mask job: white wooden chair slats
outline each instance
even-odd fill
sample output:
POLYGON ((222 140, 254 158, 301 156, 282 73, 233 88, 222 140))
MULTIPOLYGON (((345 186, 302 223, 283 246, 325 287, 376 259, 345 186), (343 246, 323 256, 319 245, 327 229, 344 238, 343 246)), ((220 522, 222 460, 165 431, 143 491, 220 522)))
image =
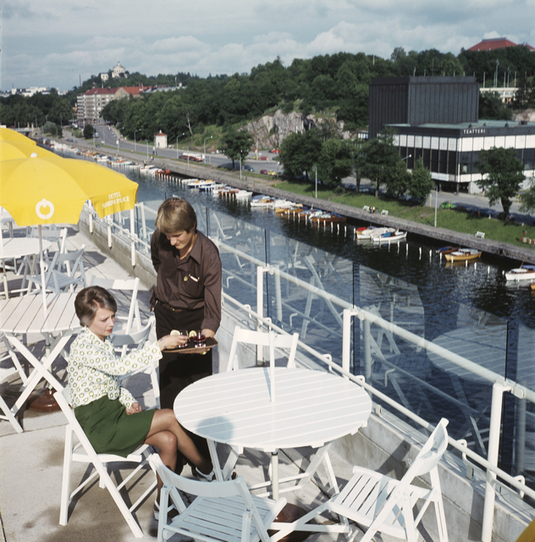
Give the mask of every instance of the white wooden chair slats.
MULTIPOLYGON (((155 318, 152 314, 144 326, 138 331, 134 330, 127 334, 113 334, 110 338, 115 348, 120 352, 122 356, 126 355, 130 349, 141 349, 146 344, 155 325, 155 318)), ((140 374, 146 374, 150 377, 151 385, 154 396, 156 408, 160 408, 160 396, 158 370, 158 364, 155 363, 119 378, 121 385, 125 385, 124 383, 132 376, 140 374)))
MULTIPOLYGON (((84 253, 85 245, 84 244, 78 251, 62 253, 56 252, 45 274, 45 290, 57 293, 64 291, 74 291, 75 284, 86 288, 85 271, 82 258, 84 253)), ((41 275, 36 275, 28 278, 30 285, 29 292, 34 285, 37 293, 41 291, 42 281, 41 275)))
POLYGON ((348 519, 365 528, 365 533, 359 542, 370 542, 378 532, 412 542, 416 542, 418 538, 417 528, 429 506, 434 505, 437 522, 437 541, 448 542, 444 508, 438 470, 438 464, 448 445, 447 420, 443 418, 439 423, 401 480, 361 467, 354 467, 352 477, 344 487, 341 492, 284 529, 279 530, 278 535, 282 536, 294 530, 317 532, 347 532, 349 528, 348 519), (326 512, 330 512, 339 516, 341 523, 334 525, 323 525, 308 522, 326 512), (415 478, 427 474, 430 479, 430 487, 412 485, 415 478))
POLYGON ((286 499, 282 498, 276 501, 271 499, 252 496, 242 476, 226 482, 201 482, 188 479, 176 474, 164 466, 159 456, 154 453, 149 460, 152 467, 159 475, 163 482, 160 500, 160 518, 158 526, 158 542, 162 542, 176 532, 202 541, 255 542, 259 540, 267 542, 272 540, 267 531, 286 503, 286 499), (168 510, 173 503, 180 513, 168 525, 167 520, 168 510), (178 491, 197 497, 187 506, 178 491))
POLYGON ((284 349, 288 350, 288 357, 287 366, 292 368, 295 367, 295 359, 299 336, 299 334, 287 335, 279 334, 272 332, 265 332, 236 327, 234 331, 233 339, 230 351, 227 371, 239 369, 239 362, 237 352, 239 343, 254 345, 261 348, 267 347, 269 350, 269 358, 270 366, 274 366, 276 361, 275 358, 275 349, 279 350, 284 349))
MULTIPOLYGON (((151 451, 150 446, 142 445, 126 458, 111 454, 97 454, 78 422, 69 404, 69 389, 67 385, 62 391, 54 393, 56 400, 67 419, 62 486, 61 493, 60 518, 59 525, 66 525, 68 521, 68 511, 71 500, 96 477, 100 478, 99 487, 107 489, 136 538, 143 538, 143 533, 132 513, 150 496, 156 487, 156 480, 149 485, 131 506, 127 505, 121 493, 135 476, 138 481, 149 472, 146 468, 151 451), (86 478, 71 492, 71 468, 73 462, 80 462, 92 464, 95 470, 91 475, 86 478), (125 477, 119 485, 115 485, 108 471, 109 463, 114 463, 113 469, 126 468, 126 464, 135 465, 134 469, 125 477), (74 443, 77 438, 78 443, 74 443)), ((137 482, 131 485, 136 487, 137 482)))

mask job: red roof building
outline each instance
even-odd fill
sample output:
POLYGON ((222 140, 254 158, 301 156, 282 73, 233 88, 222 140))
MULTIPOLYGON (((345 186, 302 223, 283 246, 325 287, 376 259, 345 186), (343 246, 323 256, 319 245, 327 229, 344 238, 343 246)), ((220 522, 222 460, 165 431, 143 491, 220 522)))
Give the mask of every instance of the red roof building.
MULTIPOLYGON (((492 50, 510 47, 516 47, 520 45, 518 45, 505 38, 494 38, 490 39, 485 39, 473 46, 468 49, 470 51, 490 51, 492 50)), ((526 46, 530 51, 534 51, 535 48, 527 44, 522 44, 521 46, 526 46)))

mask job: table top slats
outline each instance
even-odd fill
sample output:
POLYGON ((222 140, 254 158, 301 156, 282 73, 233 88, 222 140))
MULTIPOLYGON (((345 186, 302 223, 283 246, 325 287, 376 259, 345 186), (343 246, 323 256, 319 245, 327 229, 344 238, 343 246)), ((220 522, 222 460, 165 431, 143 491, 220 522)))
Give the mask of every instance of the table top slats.
POLYGON ((182 425, 197 434, 215 441, 266 451, 272 451, 279 448, 294 448, 304 446, 317 447, 348 434, 352 434, 366 424, 371 411, 371 399, 361 387, 347 379, 321 371, 302 369, 275 368, 275 402, 270 401, 269 368, 254 368, 217 374, 194 383, 181 392, 175 401, 175 413, 182 425))

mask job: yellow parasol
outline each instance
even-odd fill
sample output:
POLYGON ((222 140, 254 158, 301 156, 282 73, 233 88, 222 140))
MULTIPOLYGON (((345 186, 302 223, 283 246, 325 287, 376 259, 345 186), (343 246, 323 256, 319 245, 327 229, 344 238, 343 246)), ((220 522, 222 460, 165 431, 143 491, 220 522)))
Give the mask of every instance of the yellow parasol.
MULTIPOLYGON (((6 209, 18 226, 39 225, 40 253, 43 299, 47 300, 44 285, 44 264, 42 252, 42 238, 41 225, 64 223, 77 224, 85 201, 91 201, 98 215, 102 218, 117 212, 134 209, 136 201, 138 184, 130 180, 126 176, 101 165, 87 161, 57 157, 41 157, 35 152, 27 158, 0 161, 0 206, 6 209)), ((46 314, 46 302, 44 308, 46 314)))
POLYGON ((8 211, 19 226, 25 226, 60 223, 78 223, 83 206, 86 201, 91 200, 98 215, 102 218, 116 212, 133 209, 136 202, 138 184, 130 180, 124 175, 98 164, 81 160, 60 158, 55 156, 49 157, 32 156, 28 158, 0 161, 0 205, 8 211))
POLYGON ((45 156, 53 157, 57 156, 53 152, 38 146, 36 146, 34 142, 27 138, 26 138, 28 142, 5 140, 0 140, 0 162, 20 158, 29 158, 33 154, 39 157, 47 157, 45 156))
POLYGON ((0 127, 0 141, 4 140, 11 141, 16 141, 36 145, 36 143, 29 138, 22 134, 13 130, 4 127, 0 127))

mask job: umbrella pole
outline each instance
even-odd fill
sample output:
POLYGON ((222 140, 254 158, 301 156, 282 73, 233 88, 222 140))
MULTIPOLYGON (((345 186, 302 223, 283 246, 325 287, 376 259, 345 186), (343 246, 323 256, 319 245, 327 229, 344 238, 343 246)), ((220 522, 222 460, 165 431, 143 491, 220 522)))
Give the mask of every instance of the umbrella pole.
POLYGON ((41 284, 43 300, 43 309, 45 317, 47 316, 46 289, 45 272, 45 266, 43 254, 42 231, 42 226, 38 224, 39 242, 39 252, 40 264, 41 280, 41 284))

